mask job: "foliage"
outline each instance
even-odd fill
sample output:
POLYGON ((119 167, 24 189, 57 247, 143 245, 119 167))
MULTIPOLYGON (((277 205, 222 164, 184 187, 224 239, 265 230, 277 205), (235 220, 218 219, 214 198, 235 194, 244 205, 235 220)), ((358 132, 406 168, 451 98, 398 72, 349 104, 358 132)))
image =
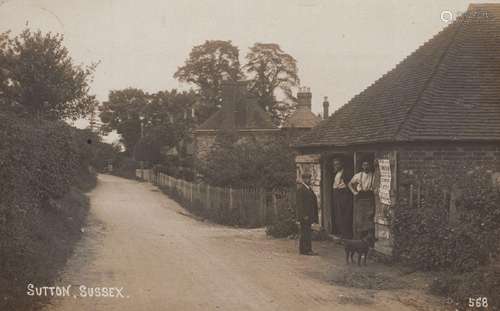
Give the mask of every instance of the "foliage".
POLYGON ((194 83, 197 87, 205 105, 198 107, 199 118, 203 121, 215 111, 217 105, 220 101, 221 91, 221 83, 225 80, 237 81, 242 77, 241 73, 239 59, 239 50, 230 41, 214 40, 207 40, 203 44, 193 47, 184 65, 178 68, 173 77, 183 82, 194 83))
POLYGON ((96 102, 95 97, 89 94, 89 85, 96 63, 86 67, 75 65, 69 54, 68 50, 63 45, 63 35, 49 33, 43 35, 41 31, 33 32, 27 29, 19 35, 5 42, 5 33, 0 40, 0 56, 3 66, 0 74, 4 76, 1 83, 4 96, 3 108, 31 117, 63 120, 69 118, 75 119, 85 116, 96 102), (5 83, 5 75, 10 83, 5 83))
POLYGON ((131 155, 134 148, 141 136, 141 122, 140 118, 143 114, 143 111, 148 101, 148 94, 139 89, 133 88, 129 88, 121 90, 111 90, 107 101, 102 104, 100 116, 103 125, 102 129, 105 133, 114 130, 121 135, 120 141, 124 146, 127 153, 131 155))
POLYGON ((79 175, 89 173, 88 168, 93 156, 90 147, 87 142, 88 136, 85 131, 72 128, 63 122, 47 122, 43 121, 34 124, 28 121, 16 118, 11 114, 1 114, 0 115, 0 159, 2 166, 0 173, 0 179, 5 182, 0 190, 0 201, 6 204, 12 204, 18 200, 26 200, 31 199, 30 203, 35 205, 39 202, 50 199, 58 199, 68 192, 70 187, 79 175))
POLYGON ((255 43, 246 56, 247 62, 244 66, 240 68, 238 48, 232 45, 230 41, 213 40, 194 47, 184 65, 180 67, 173 76, 183 82, 192 83, 197 86, 201 99, 196 106, 199 121, 202 122, 215 112, 221 101, 221 85, 224 80, 237 81, 242 78, 246 78, 250 83, 250 92, 257 97, 262 108, 272 113, 272 118, 276 125, 280 124, 292 110, 296 100, 292 94, 292 89, 299 85, 297 62, 292 56, 284 52, 278 44, 272 43, 255 43), (282 101, 276 100, 277 95, 283 97, 282 101))
POLYGON ((136 171, 139 167, 139 163, 135 160, 124 153, 120 153, 117 157, 113 163, 113 169, 112 173, 118 176, 131 179, 135 179, 136 177, 136 171))
POLYGON ((175 150, 175 156, 181 159, 187 158, 185 146, 191 142, 190 132, 193 128, 193 119, 190 113, 194 102, 194 93, 190 92, 179 93, 175 90, 169 92, 165 91, 156 93, 151 96, 152 100, 145 108, 144 112, 146 125, 144 131, 144 136, 136 146, 134 153, 136 159, 150 162, 155 164, 164 162, 171 153, 175 150))
POLYGON ((295 181, 295 172, 294 153, 288 144, 287 140, 281 137, 271 137, 259 140, 252 136, 241 139, 240 140, 234 132, 221 131, 216 136, 216 140, 209 153, 206 161, 199 164, 199 170, 206 182, 215 186, 231 186, 235 188, 262 187, 268 189, 273 189, 279 187, 289 187, 294 185, 295 181))
POLYGON ((8 42, 8 33, 0 33, 0 108, 6 106, 6 103, 4 103, 7 90, 8 86, 8 76, 9 72, 6 67, 7 62, 6 49, 8 42))
POLYGON ((190 113, 195 101, 195 96, 194 92, 161 91, 154 94, 148 94, 139 89, 127 88, 129 89, 110 91, 109 99, 101 108, 100 118, 104 124, 103 128, 106 133, 115 130, 121 135, 121 141, 125 147, 126 153, 130 156, 137 156, 136 160, 150 161, 157 163, 164 159, 164 151, 178 146, 182 142, 186 143, 190 141, 190 132, 193 127, 193 120, 190 113), (141 131, 144 136, 141 140, 141 131), (141 118, 143 125, 141 130, 141 118))
POLYGON ((277 126, 284 120, 291 110, 295 102, 292 92, 292 88, 299 85, 298 69, 296 60, 290 55, 284 52, 278 44, 272 43, 255 43, 246 57, 248 61, 244 67, 251 83, 251 92, 255 94, 259 99, 259 103, 266 111, 270 111, 274 122, 277 126), (275 97, 278 90, 284 97, 284 101, 276 101, 275 97))
POLYGON ((446 272, 442 273, 435 278, 430 288, 431 293, 449 298, 451 302, 457 310, 466 310, 469 303, 469 297, 475 299, 479 297, 483 297, 487 298, 488 306, 488 310, 500 310, 500 296, 497 294, 500 293, 500 265, 492 265, 485 267, 479 267, 472 271, 461 274, 446 272))
POLYGON ((279 188, 274 188, 269 199, 271 199, 272 203, 268 201, 268 204, 271 203, 273 207, 273 211, 271 219, 266 228, 266 234, 273 237, 278 238, 293 237, 297 235, 299 227, 297 221, 295 201, 295 186, 287 189, 279 188))
POLYGON ((79 189, 87 190, 95 184, 95 175, 87 168, 92 159, 92 146, 87 143, 90 132, 74 129, 61 121, 32 120, 16 118, 12 113, 0 112, 0 179, 2 183, 0 190, 0 248, 2 252, 0 259, 0 291, 2 295, 0 302, 0 309, 13 310, 29 308, 18 304, 28 303, 32 301, 25 298, 26 280, 39 284, 50 284, 55 278, 58 270, 70 255, 73 243, 79 238, 88 208, 88 202, 79 189))
POLYGON ((407 259, 417 267, 423 269, 447 268, 457 272, 470 271, 479 265, 486 264, 491 256, 496 255, 500 248, 496 237, 500 236, 500 194, 492 187, 490 175, 486 172, 478 169, 468 171, 456 170, 457 176, 450 176, 450 170, 437 168, 427 175, 419 177, 423 186, 421 206, 411 208, 402 204, 396 211, 394 222, 395 247, 397 256, 407 259), (456 215, 450 214, 450 207, 449 197, 443 193, 443 187, 450 186, 449 192, 454 188, 463 189, 456 201, 457 209, 456 215), (450 185, 449 180, 453 180, 455 185, 450 185))
POLYGON ((97 171, 104 172, 107 168, 108 164, 114 165, 118 158, 121 151, 120 145, 115 144, 111 144, 105 143, 101 141, 97 141, 93 143, 94 149, 94 155, 90 166, 94 167, 97 171))
POLYGON ((287 207, 280 209, 277 217, 270 225, 266 227, 266 234, 273 237, 278 238, 285 238, 294 235, 298 234, 298 227, 295 212, 292 208, 287 207))

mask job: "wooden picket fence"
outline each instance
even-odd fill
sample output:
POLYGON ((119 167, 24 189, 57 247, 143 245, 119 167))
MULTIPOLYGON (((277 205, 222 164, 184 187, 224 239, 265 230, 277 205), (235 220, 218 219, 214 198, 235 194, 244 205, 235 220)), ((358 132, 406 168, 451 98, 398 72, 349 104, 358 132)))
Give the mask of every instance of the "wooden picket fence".
POLYGON ((289 213, 295 211, 295 189, 293 188, 270 191, 260 188, 255 188, 235 189, 228 187, 217 187, 202 183, 194 183, 172 177, 162 173, 155 174, 150 170, 146 170, 141 174, 140 170, 137 170, 136 174, 138 178, 144 177, 145 180, 154 184, 161 188, 186 208, 209 219, 219 223, 231 225, 237 225, 247 227, 260 227, 270 224, 279 217, 281 213, 289 213))

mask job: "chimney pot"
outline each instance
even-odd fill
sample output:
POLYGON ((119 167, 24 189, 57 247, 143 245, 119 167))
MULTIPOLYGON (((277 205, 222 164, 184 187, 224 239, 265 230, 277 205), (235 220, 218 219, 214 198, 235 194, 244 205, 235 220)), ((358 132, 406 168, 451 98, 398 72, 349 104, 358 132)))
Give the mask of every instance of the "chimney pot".
POLYGON ((324 97, 323 106, 323 119, 327 119, 329 116, 329 104, 328 97, 326 96, 324 97))
POLYGON ((297 95, 298 103, 297 107, 300 108, 305 108, 309 110, 311 110, 311 103, 312 95, 311 91, 309 87, 299 87, 299 89, 297 95))

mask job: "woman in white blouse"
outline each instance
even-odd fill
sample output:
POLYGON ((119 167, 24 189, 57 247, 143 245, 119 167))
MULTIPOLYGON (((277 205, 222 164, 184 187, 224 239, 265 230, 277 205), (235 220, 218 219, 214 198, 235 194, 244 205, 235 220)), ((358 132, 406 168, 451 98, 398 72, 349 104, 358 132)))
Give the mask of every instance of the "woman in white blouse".
POLYGON ((360 237, 368 235, 374 236, 374 219, 375 211, 374 188, 374 174, 371 169, 369 161, 362 161, 362 171, 354 175, 348 185, 349 189, 353 193, 355 202, 356 214, 357 221, 356 222, 356 231, 360 237))

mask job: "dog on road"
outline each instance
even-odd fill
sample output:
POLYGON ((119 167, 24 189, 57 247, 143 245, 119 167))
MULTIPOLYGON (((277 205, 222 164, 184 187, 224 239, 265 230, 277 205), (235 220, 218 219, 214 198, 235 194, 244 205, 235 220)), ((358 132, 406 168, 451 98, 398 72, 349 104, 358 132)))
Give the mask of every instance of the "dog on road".
POLYGON ((349 264, 349 258, 352 263, 354 263, 353 257, 357 252, 358 256, 358 265, 361 265, 361 258, 364 257, 364 264, 365 266, 369 250, 371 248, 374 246, 375 239, 371 236, 366 236, 359 240, 342 239, 344 245, 346 257, 346 263, 349 264))

